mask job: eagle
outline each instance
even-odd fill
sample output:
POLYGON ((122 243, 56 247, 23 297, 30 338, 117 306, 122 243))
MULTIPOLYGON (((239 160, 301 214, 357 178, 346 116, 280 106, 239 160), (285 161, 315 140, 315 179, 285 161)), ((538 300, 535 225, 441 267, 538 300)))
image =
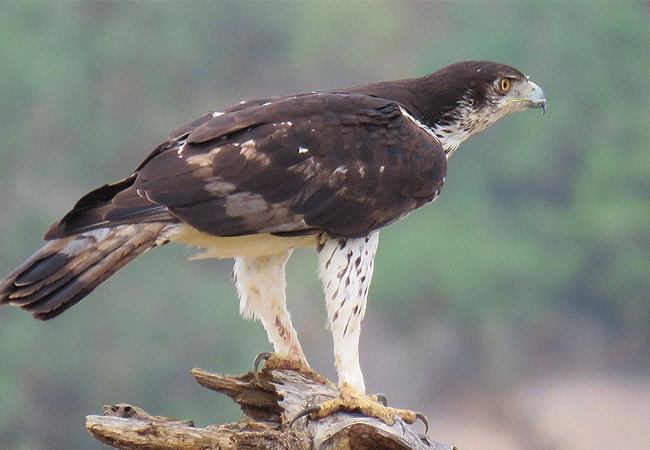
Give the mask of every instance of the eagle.
POLYGON ((202 248, 201 257, 234 258, 234 274, 241 316, 261 321, 275 352, 264 364, 311 373, 286 306, 285 266, 294 248, 315 247, 327 311, 327 327, 331 330, 340 397, 308 411, 314 418, 341 409, 355 409, 390 422, 397 415, 412 423, 417 415, 379 405, 372 396, 366 397, 358 350, 361 323, 364 316, 380 229, 434 200, 441 193, 447 170, 447 159, 463 141, 511 113, 529 108, 542 108, 545 114, 548 101, 542 89, 514 67, 486 61, 461 61, 419 78, 367 84, 349 88, 248 101, 229 108, 213 111, 173 131, 167 141, 155 148, 127 178, 91 191, 45 233, 46 244, 0 282, 0 304, 16 305, 42 320, 52 319, 70 308, 138 255, 172 241, 202 248))

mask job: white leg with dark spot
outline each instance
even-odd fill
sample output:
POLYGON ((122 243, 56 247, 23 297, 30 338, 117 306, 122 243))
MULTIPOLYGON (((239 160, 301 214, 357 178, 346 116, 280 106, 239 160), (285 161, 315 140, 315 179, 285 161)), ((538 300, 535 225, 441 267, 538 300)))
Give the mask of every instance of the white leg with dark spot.
POLYGON ((240 300, 240 314, 246 319, 254 318, 261 322, 275 351, 279 356, 298 361, 307 368, 307 362, 290 319, 290 315, 286 307, 286 289, 285 266, 292 251, 287 251, 276 255, 253 257, 236 256, 233 273, 240 300))
POLYGON ((340 386, 350 386, 361 394, 365 394, 365 387, 359 361, 359 353, 358 348, 361 322, 365 313, 369 286, 371 281, 379 233, 376 232, 367 237, 350 239, 329 239, 319 245, 319 272, 325 294, 328 319, 328 325, 333 335, 335 362, 340 386))

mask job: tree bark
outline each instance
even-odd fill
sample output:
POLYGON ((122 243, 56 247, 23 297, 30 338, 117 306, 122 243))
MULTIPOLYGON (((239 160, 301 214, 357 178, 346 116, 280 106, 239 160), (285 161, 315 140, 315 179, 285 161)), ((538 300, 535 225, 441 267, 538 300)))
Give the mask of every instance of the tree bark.
POLYGON ((301 450, 357 450, 374 449, 407 450, 455 450, 453 446, 436 442, 416 431, 416 424, 409 425, 399 418, 390 426, 377 419, 350 412, 339 412, 318 420, 302 418, 290 425, 291 420, 306 407, 334 398, 338 395, 338 391, 332 387, 318 383, 296 372, 287 370, 264 370, 256 377, 251 373, 240 376, 209 373, 200 369, 194 369, 190 372, 202 386, 226 395, 239 404, 246 417, 237 423, 196 428, 192 422, 153 416, 134 406, 122 405, 105 406, 103 416, 92 415, 86 417, 86 428, 101 442, 115 448, 129 450, 206 450, 210 449, 231 450, 272 449, 301 450))

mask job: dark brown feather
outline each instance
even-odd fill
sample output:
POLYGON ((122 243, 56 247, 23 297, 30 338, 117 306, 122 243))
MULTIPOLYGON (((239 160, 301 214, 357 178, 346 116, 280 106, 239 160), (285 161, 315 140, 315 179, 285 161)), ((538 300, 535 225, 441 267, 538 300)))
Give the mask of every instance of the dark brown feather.
POLYGON ((511 67, 484 61, 466 61, 454 64, 422 78, 375 83, 326 93, 314 93, 244 102, 218 113, 209 113, 175 130, 169 141, 156 148, 127 179, 98 189, 83 197, 65 217, 48 231, 46 239, 65 236, 115 223, 135 223, 145 221, 184 221, 207 233, 224 236, 272 230, 298 232, 326 232, 334 236, 360 236, 389 223, 434 198, 441 189, 446 169, 446 162, 439 142, 422 128, 415 125, 401 113, 400 107, 428 127, 453 121, 455 109, 461 101, 476 103, 477 108, 485 98, 485 90, 497 77, 505 75, 523 78, 523 74, 511 67), (261 197, 267 204, 265 209, 254 208, 249 214, 231 216, 224 206, 240 200, 244 202, 237 210, 246 210, 246 203, 261 197), (223 148, 207 166, 191 165, 190 158, 208 154, 219 147, 223 148), (255 152, 260 158, 246 158, 239 147, 249 140, 255 142, 255 152), (280 218, 301 227, 287 231, 280 218), (231 192, 217 187, 220 182, 234 186, 231 192), (360 221, 342 219, 348 213, 348 218, 360 216, 360 221), (304 215, 304 223, 296 217, 304 215), (253 196, 237 195, 247 192, 253 196))
POLYGON ((53 239, 5 278, 0 285, 0 304, 10 304, 21 307, 34 315, 37 319, 46 320, 57 316, 87 295, 101 283, 137 256, 154 247, 166 243, 159 237, 166 224, 147 224, 119 225, 104 229, 86 232, 75 236, 53 239))
POLYGON ((325 233, 339 237, 362 236, 393 221, 434 198, 441 189, 446 167, 446 160, 439 143, 435 138, 401 113, 400 104, 393 100, 354 93, 316 93, 239 105, 233 110, 220 115, 209 114, 175 132, 175 138, 158 147, 129 178, 100 188, 83 197, 65 217, 48 231, 46 238, 62 237, 112 224, 148 222, 185 222, 202 231, 217 236, 230 236, 265 232, 280 233, 325 233))
POLYGON ((445 155, 436 139, 402 114, 399 104, 393 101, 359 94, 306 94, 240 110, 230 120, 226 114, 209 119, 189 134, 185 142, 179 141, 182 149, 171 147, 153 157, 138 173, 134 188, 155 203, 165 205, 174 216, 204 232, 219 236, 239 235, 263 232, 325 232, 333 236, 353 237, 366 235, 373 230, 389 223, 435 197, 441 188, 446 166, 445 155), (219 183, 232 187, 231 193, 211 192, 209 187, 219 183), (215 152, 205 165, 193 164, 192 159, 215 152), (296 229, 287 229, 286 223, 296 224, 296 229))
POLYGON ((169 140, 152 151, 129 177, 116 183, 102 186, 81 198, 69 213, 46 232, 48 243, 0 283, 0 303, 20 306, 42 319, 54 317, 81 299, 109 276, 142 252, 166 242, 175 224, 184 223, 213 236, 233 236, 262 233, 292 236, 302 234, 324 234, 334 237, 361 237, 398 219, 435 198, 442 188, 446 171, 446 153, 430 128, 453 121, 459 104, 481 107, 488 89, 499 76, 524 77, 513 68, 487 62, 461 62, 422 78, 370 84, 336 91, 250 101, 203 116, 173 131, 169 140))

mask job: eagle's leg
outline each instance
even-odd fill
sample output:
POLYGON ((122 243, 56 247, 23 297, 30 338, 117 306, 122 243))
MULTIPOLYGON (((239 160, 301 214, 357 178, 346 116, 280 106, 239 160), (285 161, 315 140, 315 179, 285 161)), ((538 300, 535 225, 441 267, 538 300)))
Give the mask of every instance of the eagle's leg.
POLYGON ((319 259, 319 272, 325 294, 328 324, 333 336, 335 364, 339 380, 339 386, 347 385, 356 390, 362 395, 366 392, 359 361, 359 353, 358 348, 361 322, 365 313, 368 290, 372 276, 375 254, 378 242, 378 231, 366 237, 351 239, 327 239, 318 245, 319 259))
POLYGON ((261 322, 273 347, 275 352, 280 359, 286 359, 288 364, 295 370, 308 369, 309 367, 293 326, 286 305, 285 287, 286 289, 285 267, 291 251, 273 255, 256 257, 240 256, 235 258, 233 274, 240 299, 240 314, 247 319, 255 318, 261 322))
POLYGON ((378 418, 391 425, 397 415, 410 424, 423 415, 414 412, 392 408, 379 403, 378 396, 365 396, 365 386, 359 362, 358 348, 361 322, 365 313, 368 291, 373 272, 374 258, 377 247, 379 233, 375 232, 367 237, 350 239, 327 239, 319 244, 319 271, 325 293, 329 327, 333 335, 335 362, 339 380, 339 396, 334 399, 306 409, 293 420, 307 414, 315 418, 321 418, 341 410, 358 411, 366 415, 378 418))

